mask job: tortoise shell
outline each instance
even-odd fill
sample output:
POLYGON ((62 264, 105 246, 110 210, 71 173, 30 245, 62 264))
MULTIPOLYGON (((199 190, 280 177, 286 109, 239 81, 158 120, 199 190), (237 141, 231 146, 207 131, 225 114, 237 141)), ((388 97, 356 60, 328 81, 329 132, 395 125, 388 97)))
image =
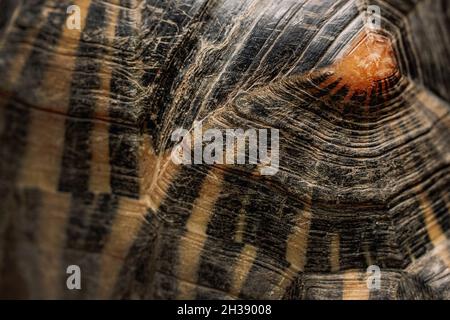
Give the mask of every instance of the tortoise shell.
POLYGON ((367 2, 354 0, 184 0, 180 1, 140 0, 39 0, 27 1, 3 0, 0 21, 0 296, 13 298, 266 299, 450 299, 450 63, 450 12, 447 0, 419 1, 391 0, 372 1, 380 11, 378 28, 368 26, 367 2), (197 121, 205 128, 275 128, 279 130, 279 171, 273 175, 261 175, 256 165, 177 165, 171 160, 172 132, 177 128, 191 129, 197 121), (81 267, 81 290, 67 289, 67 266, 81 267), (380 268, 379 286, 374 289, 366 284, 370 267, 380 268), (74 3, 81 28, 70 28, 68 9, 74 3))

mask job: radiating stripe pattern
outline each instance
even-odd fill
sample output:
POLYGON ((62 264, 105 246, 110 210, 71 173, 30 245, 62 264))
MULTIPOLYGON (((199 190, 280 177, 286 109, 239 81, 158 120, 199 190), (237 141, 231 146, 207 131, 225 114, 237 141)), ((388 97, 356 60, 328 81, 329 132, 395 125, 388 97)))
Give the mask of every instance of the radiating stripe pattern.
POLYGON ((381 29, 373 30, 366 25, 366 0, 192 0, 172 1, 150 0, 39 0, 27 1, 3 0, 4 12, 0 13, 0 153, 0 296, 17 298, 114 299, 450 299, 450 65, 449 13, 446 0, 403 1, 397 0, 375 0, 381 11, 381 29), (191 130, 197 120, 207 129, 280 129, 280 161, 278 174, 263 177, 256 165, 176 165, 170 160, 172 131, 180 127, 191 130), (81 290, 68 290, 66 268, 71 265, 81 266, 81 290), (67 28, 68 6, 79 6, 80 30, 67 28), (379 288, 369 288, 367 268, 374 265, 381 269, 379 288))

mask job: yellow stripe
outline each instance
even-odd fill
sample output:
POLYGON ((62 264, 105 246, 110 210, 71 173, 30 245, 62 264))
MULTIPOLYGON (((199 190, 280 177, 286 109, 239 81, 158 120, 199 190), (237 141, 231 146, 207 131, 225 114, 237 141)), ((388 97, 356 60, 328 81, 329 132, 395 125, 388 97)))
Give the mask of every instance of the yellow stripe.
POLYGON ((311 205, 309 200, 302 213, 298 215, 297 221, 295 226, 293 227, 293 231, 290 235, 287 242, 286 259, 291 265, 290 270, 291 272, 296 273, 303 270, 306 263, 306 256, 308 237, 311 220, 311 205))
MULTIPOLYGON (((43 205, 39 219, 39 236, 37 245, 40 251, 40 268, 43 272, 41 276, 43 284, 41 288, 46 288, 45 297, 56 298, 60 296, 57 283, 61 282, 61 273, 65 272, 65 266, 61 265, 61 259, 65 238, 65 232, 64 228, 67 224, 68 213, 71 200, 69 195, 53 193, 57 190, 57 179, 59 178, 60 156, 64 141, 64 125, 65 119, 62 115, 34 110, 30 110, 30 120, 28 142, 18 183, 22 187, 36 187, 43 191, 43 205)), ((59 67, 65 66, 65 71, 57 70, 50 66, 45 76, 41 90, 41 96, 55 96, 60 99, 57 104, 46 104, 46 99, 37 99, 41 107, 60 107, 67 108, 67 98, 69 94, 71 74, 75 59, 75 55, 69 56, 55 54, 52 64, 59 67)), ((75 50, 81 32, 70 31, 65 27, 58 45, 59 50, 71 43, 75 50)), ((78 3, 82 9, 81 14, 86 14, 89 1, 79 1, 78 3)), ((82 15, 82 21, 86 20, 82 15)))
POLYGON ((343 300, 368 300, 370 296, 370 292, 367 284, 366 277, 361 273, 353 270, 349 270, 344 273, 343 284, 343 300))
MULTIPOLYGON (((177 269, 177 274, 180 279, 192 283, 196 283, 197 279, 200 256, 207 238, 206 232, 208 223, 211 217, 214 205, 221 191, 223 175, 222 171, 212 169, 203 182, 199 196, 194 203, 192 212, 187 222, 186 226, 187 230, 184 236, 180 239, 180 243, 178 253, 179 257, 179 261, 177 269)), ((179 298, 184 299, 195 298, 195 286, 179 286, 179 298)))
MULTIPOLYGON (((58 186, 62 152, 64 144, 65 117, 60 115, 67 112, 70 93, 72 74, 75 64, 77 50, 81 32, 77 30, 70 30, 64 26, 61 38, 53 58, 49 64, 42 86, 39 90, 39 96, 36 103, 50 112, 45 112, 33 109, 30 115, 29 133, 26 151, 18 185, 25 187, 37 187, 41 190, 50 191, 56 191, 58 186)), ((74 1, 81 8, 81 22, 83 29, 90 2, 86 0, 74 1)))
MULTIPOLYGON (((428 235, 434 247, 439 247, 443 243, 447 242, 446 236, 433 212, 432 206, 427 196, 422 193, 419 197, 420 206, 424 217, 424 220, 428 235)), ((446 266, 450 268, 450 253, 445 249, 438 252, 439 257, 443 261, 446 266)))
POLYGON ((138 201, 126 198, 121 198, 119 204, 116 216, 113 222, 111 230, 101 256, 101 269, 99 275, 99 286, 97 296, 104 299, 109 298, 113 292, 114 286, 127 254, 137 235, 144 221, 147 211, 147 207, 142 203, 138 201))
MULTIPOLYGON (((235 242, 241 243, 243 242, 243 238, 245 231, 246 215, 245 210, 241 208, 239 211, 238 218, 238 219, 235 236, 235 242)), ((243 205, 244 206, 245 206, 244 202, 243 205)))
POLYGON ((297 273, 303 271, 306 263, 306 257, 308 241, 308 237, 312 214, 311 213, 311 203, 310 198, 308 198, 304 208, 297 216, 297 220, 292 232, 289 236, 287 242, 286 255, 286 259, 291 265, 287 268, 286 268, 284 273, 280 275, 280 280, 278 284, 274 286, 269 294, 270 299, 280 299, 288 287, 296 277, 297 273))
POLYGON ((257 254, 257 250, 253 245, 246 244, 243 249, 237 261, 233 274, 233 279, 231 287, 230 292, 234 297, 238 297, 245 280, 252 266, 257 254))
MULTIPOLYGON (((110 193, 110 173, 109 150, 109 122, 95 120, 93 128, 91 146, 92 144, 92 158, 89 184, 89 189, 94 192, 110 193)), ((100 90, 105 96, 98 96, 95 111, 95 119, 108 119, 108 112, 110 100, 110 86, 112 70, 113 66, 106 62, 103 63, 99 73, 101 83, 100 90)), ((108 49, 104 57, 113 55, 112 47, 115 34, 115 29, 118 24, 119 6, 111 6, 112 10, 107 19, 107 27, 104 33, 108 43, 108 49)))
POLYGON ((98 292, 99 298, 109 298, 113 292, 112 292, 124 260, 141 227, 144 222, 144 217, 149 207, 156 213, 175 175, 179 168, 172 163, 168 155, 162 156, 155 155, 148 135, 144 135, 144 141, 139 156, 139 170, 141 179, 140 188, 141 192, 139 200, 133 200, 125 198, 121 199, 117 215, 112 224, 111 231, 101 257, 101 270, 99 278, 99 287, 98 292))

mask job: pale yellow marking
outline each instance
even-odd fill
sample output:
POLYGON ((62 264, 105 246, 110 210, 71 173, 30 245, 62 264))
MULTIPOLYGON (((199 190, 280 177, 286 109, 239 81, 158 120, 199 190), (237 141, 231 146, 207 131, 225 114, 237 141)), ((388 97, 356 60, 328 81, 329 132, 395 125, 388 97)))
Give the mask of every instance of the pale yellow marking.
POLYGON ((61 295, 60 288, 63 288, 64 283, 61 284, 67 266, 63 266, 61 259, 64 247, 65 240, 65 233, 61 226, 66 226, 68 213, 70 208, 71 200, 70 195, 62 193, 55 194, 49 193, 43 193, 42 204, 40 211, 38 237, 39 263, 41 272, 39 276, 39 281, 42 282, 41 288, 44 289, 43 298, 50 299, 58 299, 61 295))
POLYGON ((30 133, 27 140, 27 146, 23 165, 20 172, 20 179, 17 184, 22 187, 36 187, 43 191, 54 192, 57 190, 57 180, 58 176, 54 172, 60 169, 60 154, 64 144, 64 130, 61 124, 65 122, 65 117, 59 114, 42 112, 35 110, 31 110, 32 118, 30 125, 30 133))
POLYGON ((149 208, 154 212, 158 210, 160 205, 166 194, 167 189, 170 185, 175 174, 179 167, 174 165, 168 156, 156 156, 151 145, 149 136, 144 134, 144 141, 140 147, 139 157, 140 187, 141 192, 139 201, 125 198, 120 199, 120 204, 117 215, 112 224, 111 232, 109 236, 101 257, 101 270, 99 280, 100 284, 98 294, 100 298, 109 298, 113 292, 114 286, 125 258, 142 225, 144 223, 144 218, 149 208))
POLYGON ((293 231, 290 235, 287 241, 286 259, 291 265, 289 269, 294 274, 298 272, 303 270, 306 263, 306 256, 308 237, 311 220, 311 204, 308 202, 305 206, 304 210, 298 216, 296 224, 293 228, 293 231))
POLYGON ((110 298, 118 277, 118 276, 127 254, 137 235, 144 221, 147 211, 147 207, 142 203, 133 199, 121 198, 119 204, 116 216, 113 222, 112 227, 103 251, 101 259, 101 270, 99 274, 99 286, 97 296, 104 299, 110 298))
MULTIPOLYGON (((432 206, 427 196, 422 193, 417 192, 420 205, 428 235, 434 247, 439 247, 441 243, 446 242, 447 240, 446 236, 433 212, 432 206)), ((440 250, 438 254, 441 260, 450 268, 450 253, 446 250, 440 250)))
POLYGON ((353 270, 349 270, 344 273, 343 284, 343 297, 342 295, 343 300, 368 300, 370 296, 370 291, 367 285, 367 280, 365 274, 353 270))
MULTIPOLYGON (((391 126, 396 135, 395 139, 403 136, 403 131, 400 125, 401 125, 401 121, 398 121, 394 126, 394 124, 391 126)), ((416 260, 410 248, 406 248, 407 253, 410 260, 413 262, 416 260)), ((405 168, 403 168, 407 171, 411 169, 409 165, 408 167, 405 163, 405 168)))
POLYGON ((340 255, 340 239, 339 234, 335 233, 336 234, 332 234, 330 248, 330 259, 331 271, 334 272, 338 272, 340 268, 340 261, 339 263, 340 255))
MULTIPOLYGON (((18 6, 14 8, 14 11, 11 16, 8 23, 4 26, 3 27, 3 36, 0 40, 0 51, 4 48, 6 40, 7 40, 8 36, 14 28, 15 23, 19 15, 20 10, 23 9, 21 5, 18 5, 18 6)), ((44 17, 42 18, 45 18, 46 11, 43 12, 44 17)), ((32 30, 36 33, 36 29, 32 30)), ((38 31, 40 29, 38 28, 37 28, 38 31)))
POLYGON ((243 241, 243 237, 245 230, 245 210, 241 208, 239 211, 238 217, 237 228, 234 239, 236 241, 234 242, 242 243, 243 241))
MULTIPOLYGON (((420 205, 428 235, 434 247, 439 247, 443 243, 447 242, 447 238, 438 221, 433 211, 430 201, 421 188, 417 186, 416 192, 419 197, 420 205)), ((435 114, 437 119, 443 119, 447 114, 447 119, 449 119, 448 112, 448 108, 436 97, 428 93, 424 90, 420 90, 416 96, 423 106, 435 114)), ((439 256, 443 263, 450 268, 450 252, 444 247, 446 249, 438 251, 439 256)), ((441 145, 437 143, 438 144, 433 144, 435 148, 439 150, 443 160, 450 160, 450 154, 442 149, 441 145)), ((446 206, 450 209, 447 201, 446 206)))
MULTIPOLYGON (((61 157, 64 145, 65 117, 55 115, 54 113, 66 114, 69 101, 72 75, 76 58, 75 54, 79 43, 81 32, 77 30, 69 30, 64 24, 62 35, 53 58, 50 62, 44 78, 42 86, 39 90, 39 96, 36 103, 50 113, 31 109, 27 147, 18 184, 24 187, 36 187, 44 191, 57 191, 60 172, 61 157)), ((73 1, 81 10, 81 24, 83 29, 90 2, 87 0, 73 1)))
MULTIPOLYGON (((91 148, 92 152, 92 158, 90 172, 89 189, 94 192, 111 193, 110 185, 109 128, 109 123, 101 121, 95 121, 92 134, 91 148)), ((98 95, 95 110, 95 119, 109 119, 108 113, 110 100, 110 86, 112 70, 113 66, 108 64, 106 60, 102 65, 99 74, 101 83, 100 90, 105 96, 98 95)), ((104 31, 105 37, 108 41, 108 48, 105 56, 113 55, 112 47, 115 34, 115 30, 118 24, 117 21, 120 11, 118 6, 111 6, 112 10, 108 15, 107 22, 107 29, 104 31)))
POLYGON ((246 207, 249 203, 249 197, 248 195, 244 195, 242 199, 242 207, 239 209, 238 220, 235 233, 234 240, 235 242, 242 243, 243 241, 243 237, 245 232, 246 220, 246 213, 244 207, 246 207))
POLYGON ((286 256, 286 260, 291 264, 280 277, 279 283, 273 287, 268 296, 272 299, 280 299, 288 287, 294 279, 298 272, 303 271, 306 263, 306 256, 308 241, 308 237, 312 214, 311 213, 311 203, 310 198, 308 198, 304 208, 297 216, 297 220, 292 232, 289 236, 287 241, 286 256))
MULTIPOLYGON (((186 227, 187 231, 181 238, 178 252, 179 256, 179 263, 177 269, 177 274, 180 279, 192 283, 196 283, 197 279, 201 253, 203 249, 207 237, 206 233, 209 220, 210 220, 214 205, 220 193, 222 187, 223 175, 222 171, 212 169, 203 182, 199 196, 194 202, 192 212, 187 222, 186 227)), ((183 299, 195 298, 195 287, 180 286, 178 298, 183 299)))
POLYGON ((74 70, 77 57, 77 51, 80 43, 81 35, 84 29, 87 16, 91 2, 90 0, 77 0, 72 4, 80 6, 80 10, 81 31, 76 29, 72 30, 68 29, 65 24, 62 28, 62 33, 59 42, 54 51, 53 58, 49 60, 43 83, 39 91, 39 95, 37 101, 40 107, 53 111, 65 114, 68 106, 70 95, 70 91, 73 77, 72 75, 74 70))
POLYGON ((247 243, 242 250, 237 260, 236 266, 235 266, 233 274, 233 278, 230 291, 230 294, 234 296, 234 297, 238 297, 245 280, 252 266, 257 254, 257 249, 253 246, 247 243))

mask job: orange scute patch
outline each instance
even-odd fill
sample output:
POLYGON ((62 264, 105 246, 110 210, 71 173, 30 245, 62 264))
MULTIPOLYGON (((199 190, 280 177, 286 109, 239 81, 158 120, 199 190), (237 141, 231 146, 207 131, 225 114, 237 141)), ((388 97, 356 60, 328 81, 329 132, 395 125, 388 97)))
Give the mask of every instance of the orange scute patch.
POLYGON ((341 78, 343 83, 351 88, 353 91, 370 89, 374 82, 387 78, 395 73, 397 69, 397 65, 394 53, 390 39, 379 34, 373 33, 367 33, 359 37, 351 46, 349 50, 345 53, 343 57, 334 64, 333 68, 337 76, 341 78))

